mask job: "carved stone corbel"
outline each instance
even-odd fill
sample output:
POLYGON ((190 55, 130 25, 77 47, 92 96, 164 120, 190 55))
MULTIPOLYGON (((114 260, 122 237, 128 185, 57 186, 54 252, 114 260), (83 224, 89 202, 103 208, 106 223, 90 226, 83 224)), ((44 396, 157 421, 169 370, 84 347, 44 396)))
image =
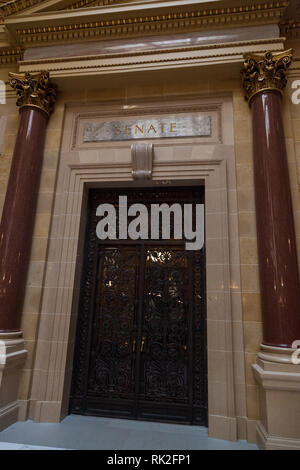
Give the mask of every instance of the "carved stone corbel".
POLYGON ((152 178, 152 172, 153 150, 153 144, 145 143, 135 143, 131 145, 132 169, 132 173, 133 179, 138 180, 146 180, 152 178))

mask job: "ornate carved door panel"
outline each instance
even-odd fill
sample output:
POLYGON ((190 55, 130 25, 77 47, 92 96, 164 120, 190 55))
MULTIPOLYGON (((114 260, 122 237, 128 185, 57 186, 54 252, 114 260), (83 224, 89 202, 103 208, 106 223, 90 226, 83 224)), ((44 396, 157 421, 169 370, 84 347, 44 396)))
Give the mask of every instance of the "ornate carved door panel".
POLYGON ((143 291, 143 306, 141 356, 141 367, 139 405, 141 416, 152 416, 157 415, 175 417, 177 413, 187 415, 189 402, 189 379, 191 379, 190 369, 192 365, 189 360, 190 332, 192 327, 191 294, 190 264, 191 258, 184 247, 154 246, 145 248, 144 286, 143 291))
POLYGON ((100 246, 98 261, 98 268, 94 309, 94 315, 91 339, 87 394, 92 407, 97 405, 99 395, 104 402, 111 403, 111 406, 124 400, 129 403, 124 403, 126 409, 130 404, 134 405, 135 395, 135 379, 136 357, 133 350, 137 331, 137 308, 139 261, 139 247, 121 246, 100 246))
POLYGON ((70 407, 72 413, 171 421, 207 425, 207 390, 204 251, 186 251, 182 241, 152 241, 142 240, 117 242, 96 240, 96 208, 102 201, 117 204, 117 196, 127 194, 130 202, 142 202, 147 205, 152 201, 203 202, 203 189, 183 188, 170 188, 166 190, 128 190, 112 191, 92 190, 90 196, 90 210, 85 249, 86 257, 82 281, 70 407))

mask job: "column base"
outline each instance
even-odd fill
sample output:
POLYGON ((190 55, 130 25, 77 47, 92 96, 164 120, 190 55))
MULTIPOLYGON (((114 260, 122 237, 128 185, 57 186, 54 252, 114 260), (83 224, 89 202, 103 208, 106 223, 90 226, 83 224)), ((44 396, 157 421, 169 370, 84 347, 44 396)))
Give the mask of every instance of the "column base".
POLYGON ((295 439, 297 440, 283 438, 273 437, 269 435, 261 422, 258 422, 256 429, 257 439, 257 443, 258 447, 262 450, 299 450, 300 448, 299 443, 299 439, 295 439))
POLYGON ((24 341, 22 337, 22 331, 11 333, 0 333, 0 431, 1 431, 18 420, 18 388, 21 369, 25 362, 26 358, 27 352, 24 348, 24 341))
POLYGON ((300 449, 300 365, 292 363, 292 353, 295 349, 288 349, 262 346, 262 351, 258 354, 257 363, 252 365, 260 390, 261 419, 258 421, 256 429, 258 446, 262 449, 287 449, 300 449))

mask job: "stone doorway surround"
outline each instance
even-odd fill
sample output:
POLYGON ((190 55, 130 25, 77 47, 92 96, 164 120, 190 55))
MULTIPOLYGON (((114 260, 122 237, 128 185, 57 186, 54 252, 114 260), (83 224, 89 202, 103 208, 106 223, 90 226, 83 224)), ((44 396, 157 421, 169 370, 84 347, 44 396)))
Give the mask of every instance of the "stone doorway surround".
POLYGON ((205 184, 206 226, 208 379, 209 436, 230 440, 247 438, 246 398, 239 249, 232 99, 230 95, 213 98, 173 97, 172 101, 136 101, 128 105, 118 102, 104 102, 91 105, 71 105, 66 108, 62 141, 43 290, 34 370, 29 408, 29 418, 39 422, 58 422, 67 415, 68 411, 79 293, 86 219, 88 187, 111 187, 140 186, 141 182, 134 182, 132 175, 130 141, 114 142, 82 143, 83 122, 114 116, 132 116, 203 112, 212 115, 212 136, 207 138, 198 137, 171 139, 153 139, 154 153, 152 180, 146 184, 159 185, 205 184))

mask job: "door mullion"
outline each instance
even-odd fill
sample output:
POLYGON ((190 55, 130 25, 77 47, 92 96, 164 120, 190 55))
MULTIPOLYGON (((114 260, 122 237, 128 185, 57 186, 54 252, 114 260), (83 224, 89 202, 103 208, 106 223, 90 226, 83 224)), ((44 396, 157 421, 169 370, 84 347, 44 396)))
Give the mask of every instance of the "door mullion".
POLYGON ((188 381, 190 385, 189 388, 189 398, 190 412, 190 416, 191 424, 193 421, 193 404, 194 376, 193 366, 194 364, 194 343, 193 339, 194 323, 194 297, 193 293, 194 287, 194 259, 193 252, 189 251, 187 253, 188 266, 189 288, 189 295, 190 303, 189 301, 188 324, 188 381))
POLYGON ((89 323, 88 331, 87 348, 88 353, 86 360, 86 366, 85 385, 84 383, 85 391, 85 412, 86 410, 86 406, 88 391, 88 381, 90 365, 92 348, 92 336, 93 330, 95 326, 95 322, 97 317, 97 309, 96 307, 98 298, 97 293, 97 286, 102 278, 102 267, 100 269, 100 265, 102 266, 103 262, 103 253, 101 245, 97 245, 94 255, 93 272, 93 281, 92 292, 91 297, 92 299, 90 307, 90 316, 91 320, 89 323))
POLYGON ((144 288, 145 264, 145 247, 144 243, 139 245, 140 251, 140 261, 138 287, 138 297, 137 304, 138 302, 137 311, 137 338, 136 351, 136 355, 135 382, 135 414, 137 418, 139 414, 139 405, 140 385, 142 369, 141 347, 142 335, 143 316, 144 288))

